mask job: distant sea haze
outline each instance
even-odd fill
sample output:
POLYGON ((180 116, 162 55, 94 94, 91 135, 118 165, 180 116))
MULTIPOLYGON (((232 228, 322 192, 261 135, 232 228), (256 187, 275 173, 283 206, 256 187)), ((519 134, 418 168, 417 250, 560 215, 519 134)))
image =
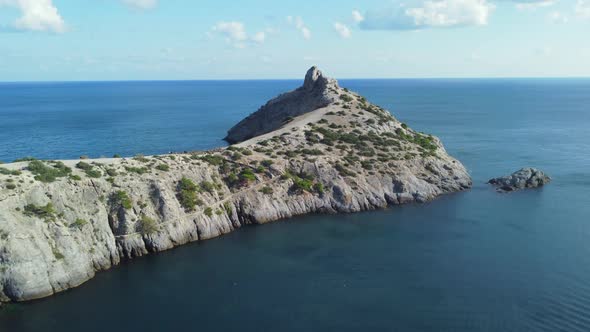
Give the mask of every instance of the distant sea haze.
MULTIPOLYGON (((266 225, 247 227, 223 237, 144 257, 101 274, 79 288, 33 303, 11 305, 0 311, 0 331, 105 331, 104 318, 108 317, 108 331, 153 330, 179 330, 197 326, 204 331, 360 331, 590 331, 590 198, 590 79, 455 79, 451 80, 340 80, 340 84, 367 97, 413 128, 440 137, 449 153, 463 162, 473 176, 474 188, 468 192, 450 195, 430 203, 350 215, 314 215, 266 225), (485 183, 489 178, 507 174, 527 165, 539 168, 551 175, 554 182, 541 189, 500 195, 485 183)), ((164 153, 169 151, 200 150, 221 146, 227 129, 279 93, 298 87, 302 81, 268 81, 40 83, 0 84, 0 159, 6 162, 25 156, 52 159, 164 153)))

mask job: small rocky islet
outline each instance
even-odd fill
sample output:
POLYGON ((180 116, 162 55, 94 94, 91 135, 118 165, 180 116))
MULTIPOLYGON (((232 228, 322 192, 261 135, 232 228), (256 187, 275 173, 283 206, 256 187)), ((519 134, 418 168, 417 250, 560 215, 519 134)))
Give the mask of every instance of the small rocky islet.
POLYGON ((529 168, 523 168, 507 176, 490 179, 487 183, 495 186, 497 191, 503 193, 526 189, 536 188, 541 187, 551 182, 551 178, 542 171, 535 168, 527 167, 529 168))
POLYGON ((52 161, 28 159, 0 166, 0 301, 24 301, 45 297, 77 286, 92 278, 97 271, 106 270, 128 259, 169 249, 189 242, 210 239, 230 232, 249 224, 260 224, 307 213, 355 212, 414 202, 425 202, 444 194, 465 190, 472 186, 471 177, 460 162, 448 155, 439 139, 431 135, 418 132, 397 120, 390 113, 355 93, 339 86, 336 80, 325 77, 316 67, 308 71, 303 86, 276 98, 229 130, 226 140, 234 145, 209 151, 123 158, 52 161))

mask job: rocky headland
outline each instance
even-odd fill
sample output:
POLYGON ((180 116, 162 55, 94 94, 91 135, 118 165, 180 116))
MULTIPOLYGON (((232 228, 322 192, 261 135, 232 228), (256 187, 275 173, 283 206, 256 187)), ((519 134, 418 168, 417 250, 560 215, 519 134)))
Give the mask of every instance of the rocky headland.
POLYGON ((24 160, 0 166, 0 301, 23 301, 45 297, 77 286, 92 278, 97 271, 105 270, 132 258, 169 249, 193 241, 200 241, 226 234, 248 224, 259 224, 308 213, 355 212, 414 202, 426 202, 440 195, 471 188, 471 178, 461 163, 448 155, 439 139, 413 130, 393 117, 390 113, 355 93, 340 87, 336 81, 326 77, 315 67, 307 73, 303 87, 278 97, 228 131, 227 140, 235 145, 210 151, 127 158, 57 161, 24 160))
POLYGON ((524 168, 513 173, 507 176, 490 179, 487 183, 496 186, 496 190, 499 192, 509 192, 524 189, 541 187, 551 182, 551 178, 542 171, 535 168, 532 168, 524 168))

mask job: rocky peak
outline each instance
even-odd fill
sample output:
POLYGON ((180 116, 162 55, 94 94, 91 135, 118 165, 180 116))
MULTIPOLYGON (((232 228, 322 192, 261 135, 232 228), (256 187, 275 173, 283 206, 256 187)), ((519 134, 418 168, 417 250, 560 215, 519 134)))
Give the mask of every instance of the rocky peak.
POLYGON ((307 71, 303 85, 297 89, 279 96, 271 100, 257 111, 246 118, 229 130, 225 140, 231 143, 238 143, 263 134, 270 132, 279 128, 283 125, 290 119, 298 116, 327 106, 337 99, 339 88, 336 80, 327 77, 315 66, 307 71))
POLYGON ((313 89, 318 81, 322 83, 327 82, 327 79, 324 77, 322 72, 315 66, 313 66, 307 71, 304 82, 303 88, 308 91, 313 89))

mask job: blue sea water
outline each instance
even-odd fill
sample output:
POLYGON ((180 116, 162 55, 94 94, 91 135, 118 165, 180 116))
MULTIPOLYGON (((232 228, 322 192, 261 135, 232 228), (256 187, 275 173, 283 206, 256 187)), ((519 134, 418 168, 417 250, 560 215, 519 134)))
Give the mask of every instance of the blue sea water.
MULTIPOLYGON (((471 191, 446 196, 430 203, 348 215, 311 215, 260 226, 246 227, 227 236, 135 260, 104 273, 78 288, 41 301, 12 305, 0 312, 0 331, 166 331, 171 330, 250 331, 590 331, 590 79, 475 79, 471 80, 341 80, 341 84, 366 96, 369 100, 384 107, 413 128, 440 136, 449 152, 464 163, 475 179, 471 191), (487 179, 514 171, 524 166, 536 166, 552 175, 554 182, 542 189, 499 195, 484 183, 487 179)), ((300 85, 299 81, 216 81, 196 82, 0 83, 0 161, 30 155, 42 158, 76 158, 82 155, 97 156, 148 154, 219 147, 226 130, 271 97, 300 85)))

